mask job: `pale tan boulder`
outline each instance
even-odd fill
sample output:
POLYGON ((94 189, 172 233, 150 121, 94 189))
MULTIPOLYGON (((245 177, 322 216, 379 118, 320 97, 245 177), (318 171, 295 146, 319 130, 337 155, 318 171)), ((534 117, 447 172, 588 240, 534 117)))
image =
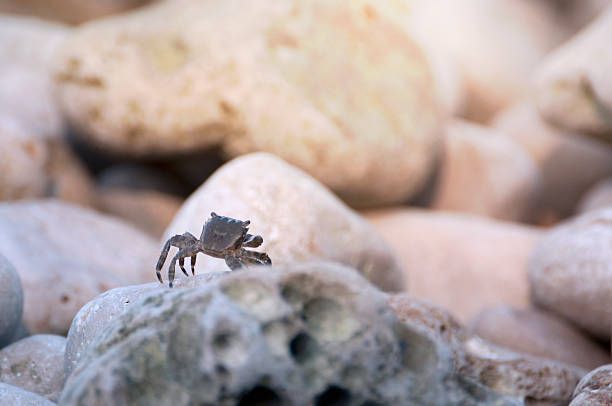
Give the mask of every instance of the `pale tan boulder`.
POLYGON ((410 285, 408 290, 415 296, 428 299, 445 308, 450 309, 460 320, 465 321, 487 307, 499 304, 526 306, 529 302, 529 289, 527 277, 527 263, 529 256, 541 233, 537 228, 493 220, 466 214, 398 208, 365 212, 366 217, 398 255, 410 285))
POLYGON ((445 132, 444 145, 441 161, 441 167, 434 192, 432 206, 437 209, 467 212, 505 220, 521 220, 525 218, 533 203, 540 180, 540 174, 532 158, 520 145, 497 132, 486 127, 463 121, 456 120, 448 124, 445 132))
POLYGON ((578 133, 559 129, 554 127, 541 118, 533 102, 521 102, 502 112, 494 118, 493 127, 525 148, 535 161, 541 173, 541 178, 536 201, 533 208, 532 219, 540 219, 546 216, 557 218, 572 214, 584 193, 598 181, 612 175, 612 147, 593 139, 585 137, 578 133))
POLYGON ((577 211, 579 213, 612 207, 612 179, 608 178, 601 181, 596 184, 585 193, 578 206, 577 211))
POLYGON ((532 299, 535 304, 561 316, 595 336, 609 340, 612 321, 612 252, 609 248, 612 243, 612 209, 608 208, 585 213, 553 228, 547 232, 533 251, 529 264, 529 277, 532 299))
MULTIPOLYGON (((384 290, 400 290, 406 286, 400 265, 392 250, 365 219, 348 207, 327 189, 305 173, 270 154, 254 153, 235 159, 224 165, 187 199, 164 234, 161 244, 174 235, 189 232, 199 238, 203 225, 213 211, 220 215, 242 220, 250 220, 249 233, 262 235, 264 245, 254 250, 268 253, 274 266, 320 259, 339 262, 354 267, 373 283, 384 290)), ((200 254, 197 259, 196 272, 212 272, 228 269, 223 260, 200 254)), ((184 278, 179 269, 177 277, 184 278)), ((174 253, 171 250, 168 262, 174 253)))
POLYGON ((612 78, 609 73, 612 69, 612 52, 610 52, 610 39, 612 35, 612 3, 599 17, 568 42, 547 57, 538 70, 535 79, 537 90, 536 94, 539 111, 550 122, 561 127, 590 134, 608 141, 612 140, 612 78))
POLYGON ((367 206, 404 201, 414 195, 427 178, 438 146, 441 111, 436 94, 436 87, 426 58, 404 28, 386 15, 388 6, 357 0, 268 1, 264 2, 178 0, 158 3, 127 15, 91 22, 78 28, 62 49, 55 72, 64 108, 72 123, 80 129, 87 141, 106 148, 136 155, 169 154, 220 145, 232 157, 254 151, 271 152, 307 172, 354 205, 367 206))

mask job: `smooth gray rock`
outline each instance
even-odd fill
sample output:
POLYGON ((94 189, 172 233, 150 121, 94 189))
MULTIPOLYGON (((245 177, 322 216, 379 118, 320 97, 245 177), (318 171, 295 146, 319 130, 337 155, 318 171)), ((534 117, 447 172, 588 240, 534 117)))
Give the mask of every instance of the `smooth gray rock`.
POLYGON ((66 338, 58 335, 35 335, 16 342, 0 351, 0 381, 40 395, 52 401, 57 401, 63 387, 65 379, 64 362, 64 355, 66 344, 66 338))
POLYGON ((8 344, 13 341, 21 321, 23 309, 23 293, 19 275, 11 263, 0 253, 0 348, 8 344))
POLYGON ((17 387, 0 382, 0 404, 4 405, 27 406, 54 406, 56 404, 40 396, 17 387))
POLYGON ((61 405, 113 404, 118 405, 226 405, 259 404, 292 405, 324 404, 447 405, 517 405, 521 403, 498 395, 471 379, 455 375, 449 347, 400 322, 387 303, 387 296, 375 288, 354 270, 338 264, 315 262, 268 268, 252 268, 235 272, 207 281, 206 276, 195 276, 171 289, 161 286, 143 297, 109 323, 85 350, 68 380, 60 400, 61 405))

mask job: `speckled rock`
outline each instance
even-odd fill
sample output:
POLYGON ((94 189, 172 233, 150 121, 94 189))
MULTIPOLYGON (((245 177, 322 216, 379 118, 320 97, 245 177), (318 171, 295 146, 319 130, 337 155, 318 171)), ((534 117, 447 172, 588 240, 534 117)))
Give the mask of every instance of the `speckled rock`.
MULTIPOLYGON (((403 273, 393 251, 367 222, 311 177, 274 156, 266 153, 256 153, 237 158, 222 167, 188 198, 165 233, 162 243, 170 236, 188 231, 199 237, 204 223, 213 210, 220 215, 251 221, 249 233, 263 236, 263 245, 255 250, 267 252, 274 264, 285 264, 319 259, 337 261, 358 269, 372 282, 384 290, 398 290, 403 288, 403 273)), ((201 255, 197 259, 196 272, 211 272, 228 269, 223 260, 201 255)))
POLYGON ((23 293, 20 279, 18 274, 13 265, 0 253, 0 349, 12 341, 21 322, 23 309, 23 293))
POLYGON ((569 406, 606 406, 612 404, 612 363, 598 368, 590 372, 581 379, 575 389, 573 399, 569 406))
POLYGON ((0 403, 8 405, 31 406, 55 406, 56 404, 36 394, 27 391, 12 385, 7 384, 0 382, 0 403))
POLYGON ((536 79, 537 85, 537 99, 539 110, 546 119, 558 126, 591 134, 612 141, 612 80, 609 73, 612 69, 612 54, 609 50, 609 39, 612 35, 612 3, 606 11, 570 41, 548 56, 543 64, 538 70, 536 79))
POLYGON ((523 0, 518 1, 492 0, 484 2, 477 0, 430 0, 426 1, 406 1, 411 14, 405 25, 423 41, 426 48, 448 56, 448 63, 456 65, 464 78, 466 89, 466 107, 463 114, 471 120, 485 122, 497 111, 527 94, 530 89, 529 75, 546 53, 564 39, 567 35, 551 8, 542 2, 523 0))
POLYGON ((597 210, 612 206, 612 178, 608 178, 599 182, 587 191, 578 205, 577 212, 582 213, 589 211, 597 210))
POLYGON ((161 238, 165 229, 166 229, 179 209, 182 203, 181 199, 174 196, 151 190, 133 190, 121 188, 110 188, 104 187, 97 190, 97 206, 102 212, 119 217, 134 225, 155 238, 161 238))
POLYGON ((541 173, 541 179, 532 217, 536 221, 545 217, 561 218, 573 214, 579 200, 588 189, 598 181, 612 175, 612 148, 608 145, 574 132, 561 130, 552 126, 542 119, 533 103, 525 102, 514 106, 495 117, 493 126, 502 133, 522 145, 534 159, 541 173))
POLYGON ((65 381, 64 362, 64 354, 66 346, 66 337, 54 335, 35 335, 14 343, 0 351, 0 381, 37 394, 52 401, 57 402, 65 381))
POLYGON ((536 309, 517 309, 506 306, 499 306, 485 310, 470 322, 470 332, 494 344, 520 352, 578 366, 584 369, 589 370, 611 362, 609 353, 573 326, 551 313, 536 309))
POLYGON ((77 0, 0 0, 0 12, 4 13, 34 15, 47 19, 63 21, 69 23, 79 23, 104 16, 109 14, 118 13, 149 2, 152 0, 92 0, 84 2, 77 0))
POLYGON ((437 209, 467 212, 505 220, 523 220, 532 204, 539 182, 539 172, 533 160, 525 150, 515 142, 488 128, 463 121, 456 120, 448 124, 445 133, 444 151, 441 158, 441 168, 433 198, 433 207, 437 209))
POLYGON ((56 72, 65 111, 89 142, 126 153, 145 155, 192 151, 222 143, 225 151, 232 157, 255 151, 271 152, 309 173, 352 204, 363 206, 405 201, 417 192, 428 176, 439 140, 440 111, 430 68, 420 49, 403 28, 387 17, 385 10, 389 6, 363 0, 267 1, 263 4, 245 3, 239 0, 224 1, 177 0, 160 2, 128 15, 91 22, 78 28, 62 49, 56 72))
POLYGON ((23 317, 26 327, 35 333, 50 333, 65 334, 73 317, 84 304, 99 294, 111 288, 151 280, 157 254, 156 243, 142 232, 112 218, 72 205, 52 200, 42 200, 0 204, 0 246, 4 255, 13 263, 21 279, 25 297, 23 317))
POLYGON ((612 209, 603 209, 583 214, 548 231, 533 251, 529 265, 529 277, 533 302, 538 305, 566 318, 576 325, 585 329, 594 335, 606 339, 610 337, 612 316, 612 253, 609 248, 612 243, 612 209))
POLYGON ((537 228, 502 222, 465 214, 399 208, 364 212, 365 216, 389 244, 394 248, 400 259, 410 285, 408 290, 417 297, 426 298, 445 308, 452 309, 455 315, 464 322, 483 309, 496 304, 510 304, 521 306, 529 304, 529 288, 527 278, 527 264, 529 256, 541 234, 537 228), (478 294, 474 294, 474 289, 478 289, 478 294))
POLYGON ((496 392, 515 398, 530 405, 537 404, 567 404, 573 389, 584 372, 577 368, 495 346, 475 336, 469 337, 464 328, 450 313, 435 305, 406 294, 398 294, 390 297, 388 302, 401 320, 419 331, 447 344, 451 350, 455 369, 461 374, 483 384, 496 392))
POLYGON ((173 289, 161 288, 144 297, 108 325, 87 349, 69 378, 60 400, 61 405, 112 403, 116 405, 175 404, 227 405, 263 403, 285 405, 330 404, 332 400, 352 405, 367 403, 407 405, 509 405, 514 404, 472 382, 473 394, 465 390, 468 385, 453 374, 449 349, 399 321, 387 303, 387 297, 352 269, 333 263, 303 263, 290 266, 242 270, 202 283, 200 275, 173 289))

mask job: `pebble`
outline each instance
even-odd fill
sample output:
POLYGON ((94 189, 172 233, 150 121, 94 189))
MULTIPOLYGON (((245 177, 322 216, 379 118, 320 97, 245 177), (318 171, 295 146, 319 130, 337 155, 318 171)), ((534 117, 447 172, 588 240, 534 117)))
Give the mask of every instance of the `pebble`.
POLYGON ((608 364, 600 367, 590 372, 581 379, 574 391, 573 399, 569 406, 606 406, 612 404, 612 364, 608 364))
POLYGON ((430 300, 444 308, 450 309, 463 322, 488 307, 500 304, 524 306, 530 303, 527 275, 527 261, 542 232, 534 227, 498 221, 467 214, 400 208, 365 211, 364 215, 398 255, 410 285, 403 286, 413 295, 430 300))
POLYGON ((540 113, 549 121, 557 126, 588 134, 608 141, 612 141, 612 79, 609 74, 612 69, 612 58, 609 47, 609 39, 612 35, 612 5, 609 5, 599 17, 568 42, 549 55, 536 72, 537 102, 540 113))
MULTIPOLYGON (((253 153, 233 160, 224 165, 187 199, 164 234, 160 247, 173 235, 189 232, 199 238, 203 226, 211 212, 241 220, 251 220, 249 233, 263 236, 262 246, 252 250, 267 253, 274 264, 284 264, 322 259, 343 263, 359 270, 373 283, 384 290, 398 290, 404 288, 403 273, 394 253, 368 222, 348 207, 322 185, 302 171, 267 153, 253 153)), ((203 255, 197 257, 196 273, 228 270, 223 260, 203 255)), ((176 274, 179 278, 183 277, 180 269, 176 274)), ((162 273, 166 280, 166 267, 162 273)), ((167 263, 174 254, 172 250, 167 263)))
POLYGON ((464 121, 456 120, 449 123, 446 129, 444 147, 441 159, 441 168, 434 193, 432 207, 436 209, 467 212, 504 220, 523 220, 531 208, 540 180, 540 173, 530 155, 517 143, 489 128, 464 121))
POLYGON ((13 265, 0 252, 0 349, 14 340, 17 331, 21 322, 23 309, 23 292, 19 276, 13 265))
POLYGON ((63 106, 71 122, 87 142, 113 151, 140 156, 165 156, 219 146, 231 157, 259 151, 269 152, 306 171, 353 205, 368 206, 403 202, 415 195, 428 178, 439 146, 442 112, 437 99, 437 88, 426 57, 406 30, 385 14, 385 6, 370 2, 276 1, 246 5, 238 0, 215 3, 183 0, 161 2, 129 14, 85 24, 76 29, 61 49, 55 73, 63 106))
POLYGON ((612 209, 603 209, 595 211, 588 212, 565 222, 549 230, 534 249, 529 262, 529 277, 533 303, 561 316, 595 336, 605 340, 609 340, 612 318, 612 253, 609 248, 612 243, 612 209))
POLYGON ((57 404, 38 395, 15 386, 0 382, 0 403, 8 405, 31 406, 54 406, 57 404))
POLYGON ((20 276, 24 292, 24 324, 34 333, 65 334, 75 314, 85 303, 106 290, 119 286, 132 284, 154 279, 154 269, 157 252, 154 240, 143 233, 117 220, 90 210, 56 200, 34 200, 0 204, 0 245, 2 252, 15 267, 20 276))
POLYGON ((66 346, 66 338, 58 335, 34 335, 16 342, 0 351, 0 381, 37 394, 53 402, 57 402, 65 381, 64 360, 64 354, 66 346))

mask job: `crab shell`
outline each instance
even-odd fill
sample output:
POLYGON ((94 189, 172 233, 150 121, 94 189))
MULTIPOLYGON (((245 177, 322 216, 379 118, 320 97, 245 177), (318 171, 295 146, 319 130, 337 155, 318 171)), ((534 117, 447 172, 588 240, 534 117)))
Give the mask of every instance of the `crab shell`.
POLYGON ((207 220, 203 227, 200 239, 202 246, 207 249, 220 252, 222 251, 240 248, 246 236, 250 222, 238 220, 228 217, 218 215, 212 211, 211 218, 207 220))

